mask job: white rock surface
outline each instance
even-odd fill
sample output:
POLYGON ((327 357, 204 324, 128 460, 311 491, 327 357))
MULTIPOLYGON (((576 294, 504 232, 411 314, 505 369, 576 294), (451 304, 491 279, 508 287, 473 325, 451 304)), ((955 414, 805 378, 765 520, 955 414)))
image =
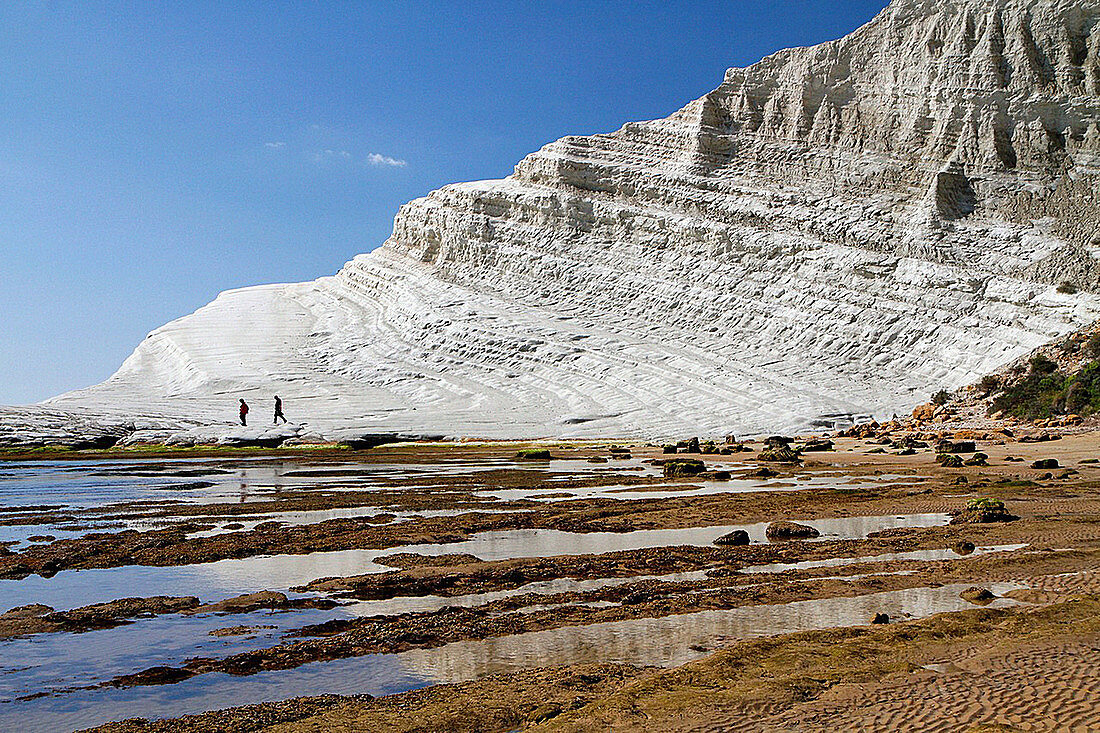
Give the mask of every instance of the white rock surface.
MULTIPOLYGON (((279 393, 298 432, 332 437, 367 432, 499 437, 608 436, 656 438, 797 430, 857 414, 905 412, 937 388, 959 386, 1098 316, 1100 221, 1095 200, 1100 172, 1100 0, 896 0, 872 22, 840 41, 777 53, 746 69, 730 69, 719 88, 663 120, 628 124, 613 134, 563 138, 522 160, 508 179, 450 185, 401 207, 385 245, 348 263, 334 278, 229 291, 195 313, 154 331, 108 381, 45 402, 42 420, 74 409, 91 422, 156 415, 161 436, 186 428, 189 438, 231 439, 238 396, 251 400, 256 424, 270 418, 270 399, 279 393), (1063 279, 1081 286, 1077 295, 1056 292, 1063 279)), ((26 410, 0 414, 10 443, 42 431, 26 410)))

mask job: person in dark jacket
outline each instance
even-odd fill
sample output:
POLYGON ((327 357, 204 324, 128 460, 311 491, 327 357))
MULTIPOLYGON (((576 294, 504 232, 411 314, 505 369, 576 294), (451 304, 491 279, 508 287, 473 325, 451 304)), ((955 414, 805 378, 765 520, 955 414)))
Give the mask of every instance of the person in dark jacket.
POLYGON ((281 398, 276 395, 274 399, 274 415, 273 424, 276 424, 281 417, 284 423, 288 422, 283 413, 281 398))
POLYGON ((246 417, 249 411, 249 407, 243 398, 240 398, 240 404, 239 413, 241 425, 244 426, 246 425, 246 417))

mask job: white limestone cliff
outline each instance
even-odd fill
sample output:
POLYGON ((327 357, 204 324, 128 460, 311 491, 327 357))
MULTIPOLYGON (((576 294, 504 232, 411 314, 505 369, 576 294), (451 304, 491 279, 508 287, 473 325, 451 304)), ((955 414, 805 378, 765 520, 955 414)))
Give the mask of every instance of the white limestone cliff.
MULTIPOLYGON (((507 179, 450 185, 403 206, 383 247, 353 259, 333 278, 225 292, 210 305, 154 331, 107 382, 48 400, 43 410, 80 413, 91 423, 145 416, 156 424, 141 435, 200 434, 234 418, 237 396, 254 399, 253 421, 265 421, 271 395, 282 395, 289 417, 328 437, 364 431, 499 437, 604 436, 656 438, 805 429, 857 415, 905 412, 935 389, 960 386, 1100 316, 1100 213, 1100 0, 896 0, 870 23, 839 41, 779 52, 746 69, 730 69, 717 89, 662 120, 632 123, 611 134, 563 138, 524 158, 507 179), (1055 288, 1065 280, 1080 289, 1070 295, 1055 288)), ((10 436, 33 433, 33 415, 0 413, 10 436)))

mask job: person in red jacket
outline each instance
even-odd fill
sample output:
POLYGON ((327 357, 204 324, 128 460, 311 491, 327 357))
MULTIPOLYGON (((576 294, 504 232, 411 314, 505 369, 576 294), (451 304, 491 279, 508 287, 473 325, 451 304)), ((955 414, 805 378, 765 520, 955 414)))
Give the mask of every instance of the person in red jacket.
POLYGON ((246 425, 246 417, 249 411, 249 407, 242 397, 240 400, 240 406, 239 413, 241 425, 244 426, 246 425))

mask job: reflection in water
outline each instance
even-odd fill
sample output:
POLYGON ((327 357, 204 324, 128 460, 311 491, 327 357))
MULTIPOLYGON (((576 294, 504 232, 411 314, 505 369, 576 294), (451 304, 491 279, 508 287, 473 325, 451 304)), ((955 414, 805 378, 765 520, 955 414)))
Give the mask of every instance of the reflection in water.
MULTIPOLYGON (((923 618, 937 613, 975 608, 958 597, 969 584, 956 584, 933 588, 916 588, 845 598, 818 599, 779 605, 742 607, 734 609, 570 627, 484 640, 458 642, 434 649, 414 650, 400 655, 413 673, 441 681, 455 681, 530 667, 586 662, 621 662, 641 665, 676 666, 705 655, 690 648, 695 645, 709 650, 731 640, 869 623, 876 613, 885 612, 893 619, 923 618)), ((997 596, 1023 586, 1003 583, 990 586, 997 596)), ((999 598, 989 607, 1004 607, 1017 604, 1010 599, 999 598)))
MULTIPOLYGON (((779 573, 792 570, 801 570, 824 567, 833 567, 856 564, 898 561, 934 561, 955 559, 964 556, 952 549, 932 549, 882 554, 873 556, 841 557, 786 563, 776 563, 744 567, 739 572, 748 573, 779 573)), ((1004 552, 1020 550, 1028 545, 1027 544, 1017 544, 978 547, 966 556, 973 556, 995 552, 1004 552)))
MULTIPOLYGON (((433 649, 414 650, 395 655, 375 655, 307 665, 294 669, 261 673, 247 678, 211 673, 165 687, 86 691, 16 703, 0 703, 0 729, 31 733, 65 730, 131 717, 172 716, 229 706, 322 693, 382 695, 435 683, 468 680, 487 674, 533 667, 597 661, 617 661, 642 665, 676 666, 705 655, 689 647, 713 648, 729 641, 806 630, 863 624, 882 611, 894 618, 918 618, 942 612, 975 608, 957 597, 968 585, 958 584, 936 588, 916 588, 855 597, 812 600, 772 606, 760 606, 572 627, 485 640, 459 642, 433 649)), ((1002 583, 989 586, 998 596, 1022 586, 1002 583)), ((1017 605, 1009 599, 999 598, 991 607, 1017 605)))
POLYGON ((377 600, 360 601, 341 607, 340 612, 361 617, 377 615, 435 611, 445 607, 474 607, 509 597, 527 594, 549 594, 592 591, 597 589, 645 581, 674 582, 698 581, 706 578, 707 570, 700 570, 657 575, 647 575, 580 580, 563 578, 532 582, 513 589, 449 597, 437 596, 411 596, 377 600))
MULTIPOLYGON (((35 575, 20 581, 0 580, 0 595, 6 608, 37 602, 64 609, 131 596, 176 595, 185 592, 209 601, 259 589, 287 589, 323 577, 352 575, 391 570, 374 560, 385 555, 407 551, 432 556, 455 553, 468 553, 487 560, 564 555, 595 554, 655 547, 685 545, 708 546, 718 537, 739 528, 746 530, 753 541, 765 541, 766 522, 754 524, 662 530, 642 530, 620 533, 574 533, 548 529, 491 531, 474 535, 471 539, 452 543, 398 546, 381 550, 345 550, 296 555, 263 556, 171 567, 130 566, 112 569, 64 571, 47 580, 35 575)), ((946 514, 909 515, 805 520, 822 532, 821 540, 866 537, 869 533, 893 527, 929 527, 946 525, 950 517, 946 514)))
MULTIPOLYGON (((712 544, 716 538, 738 529, 746 530, 753 542, 766 542, 765 532, 768 522, 746 525, 737 525, 632 531, 619 533, 609 532, 576 533, 547 529, 504 530, 481 533, 466 541, 442 544, 411 545, 403 547, 401 551, 432 555, 455 553, 469 553, 486 560, 497 560, 522 557, 549 557, 563 555, 597 554, 619 551, 682 545, 705 546, 712 544)), ((918 514, 914 515, 854 517, 799 521, 816 528, 822 533, 818 541, 866 538, 870 533, 897 527, 928 527, 945 526, 951 518, 946 514, 918 514)))
MULTIPOLYGON (((76 691, 59 697, 0 703, 0 730, 41 731, 68 730, 132 716, 173 716, 228 706, 320 693, 381 694, 525 666, 613 660, 671 666, 701 655, 691 645, 712 648, 724 640, 866 622, 878 611, 900 618, 970 607, 956 596, 963 585, 794 603, 575 627, 389 655, 375 655, 241 677, 208 674, 170 686, 76 691)), ((285 590, 318 578, 392 570, 376 561, 382 556, 406 551, 430 555, 469 553, 485 559, 591 554, 676 545, 705 546, 734 529, 745 529, 754 542, 765 542, 765 523, 612 533, 573 533, 554 530, 513 530, 478 534, 462 542, 249 558, 175 567, 134 567, 62 572, 49 579, 33 576, 20 581, 0 581, 0 610, 29 603, 45 603, 61 610, 131 596, 193 595, 208 602, 262 589, 285 590)), ((595 466, 579 460, 553 461, 548 466, 502 461, 426 465, 330 464, 321 467, 280 460, 195 461, 46 462, 5 467, 0 473, 0 506, 25 507, 45 503, 68 508, 100 507, 127 502, 149 502, 153 507, 173 502, 252 502, 276 499, 286 490, 315 486, 323 490, 368 489, 395 478, 412 479, 431 489, 433 477, 512 467, 546 472, 545 485, 592 473, 642 467, 632 475, 656 476, 660 469, 635 460, 595 466)), ((444 606, 475 606, 517 594, 581 591, 649 579, 672 582, 704 579, 706 570, 657 576, 538 581, 512 590, 447 598, 428 596, 359 602, 333 610, 190 617, 174 615, 142 619, 124 627, 81 634, 47 634, 0 642, 0 700, 47 688, 85 685, 158 664, 177 664, 192 656, 222 656, 271 644, 291 628, 332 618, 435 610, 444 606), (246 636, 210 637, 210 629, 239 625, 275 625, 251 640, 246 636)), ((947 524, 947 514, 805 520, 822 532, 822 540, 857 538, 891 527, 929 527, 947 524)), ((652 492, 617 486, 565 490, 575 495, 626 499, 725 492, 786 490, 763 481, 700 482, 698 489, 674 485, 652 492)), ((949 550, 934 550, 866 558, 847 558, 747 569, 758 572, 895 559, 942 559, 949 550)), ((378 513, 381 507, 271 513, 263 518, 298 524, 378 513)), ((818 485, 848 486, 891 479, 885 476, 843 483, 843 474, 799 479, 795 489, 818 485)), ((463 512, 468 510, 398 512, 398 519, 463 512)), ((20 540, 35 532, 23 527, 11 530, 20 540)), ((532 498, 531 490, 516 489, 515 498, 532 498)), ((149 517, 126 520, 137 526, 149 517)), ((1013 548, 979 548, 979 552, 1013 548)))
POLYGON ((332 614, 322 611, 273 612, 265 610, 249 613, 228 615, 204 614, 190 616, 173 614, 138 620, 134 624, 80 633, 48 633, 0 641, 0 701, 9 701, 23 695, 43 690, 62 689, 93 684, 116 676, 159 665, 177 665, 192 657, 219 657, 273 645, 284 631, 327 620, 332 614), (210 636, 210 631, 230 626, 271 626, 276 628, 259 629, 253 634, 210 636))
POLYGON ((171 685, 125 689, 100 689, 13 703, 0 703, 0 730, 24 733, 61 733, 134 717, 157 718, 172 717, 233 706, 288 699, 297 696, 325 693, 384 695, 428 686, 431 681, 409 673, 396 655, 372 655, 331 662, 307 664, 297 669, 266 671, 245 678, 219 673, 203 675, 171 685))

